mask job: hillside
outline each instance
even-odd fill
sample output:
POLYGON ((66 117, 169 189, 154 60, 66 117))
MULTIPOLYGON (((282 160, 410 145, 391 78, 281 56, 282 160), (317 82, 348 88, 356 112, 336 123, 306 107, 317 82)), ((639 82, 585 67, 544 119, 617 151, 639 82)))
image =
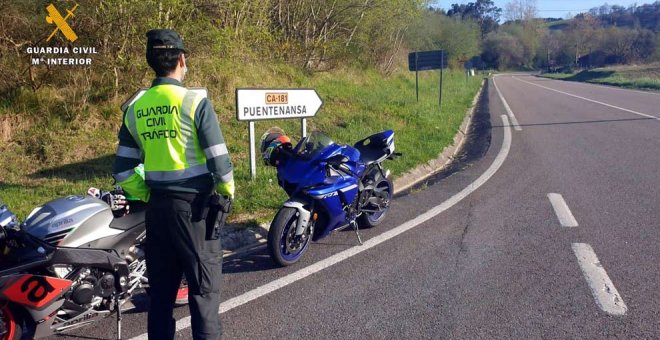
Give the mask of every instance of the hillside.
POLYGON ((645 65, 625 65, 584 70, 576 73, 547 73, 543 75, 545 77, 571 81, 575 81, 637 89, 656 90, 660 90, 660 63, 645 65))
MULTIPOLYGON (((480 84, 480 80, 472 77, 467 84, 462 71, 445 74, 445 92, 442 112, 438 109, 437 96, 438 74, 423 74, 421 78, 421 103, 415 102, 414 75, 401 70, 387 77, 373 70, 350 69, 315 75, 289 70, 285 66, 253 65, 231 78, 235 87, 250 87, 271 86, 316 88, 325 103, 317 117, 309 120, 308 130, 323 130, 340 143, 352 143, 375 132, 386 129, 394 129, 397 149, 406 156, 387 164, 395 176, 417 165, 434 158, 443 147, 450 144, 480 84)), ((66 118, 66 111, 54 109, 47 121, 35 115, 29 115, 17 107, 29 110, 31 104, 56 92, 52 89, 44 89, 33 93, 24 93, 13 106, 3 106, 0 121, 2 144, 0 148, 0 163, 5 165, 0 177, 0 196, 23 217, 35 206, 45 201, 59 196, 84 193, 89 186, 111 189, 110 168, 116 146, 116 132, 121 120, 121 111, 108 108, 108 114, 91 114, 71 120, 66 118)), ((209 91, 216 108, 236 170, 237 194, 235 220, 246 221, 256 218, 268 218, 285 197, 283 191, 277 187, 273 169, 259 164, 257 181, 251 181, 249 176, 247 123, 236 121, 232 95, 222 93, 221 86, 210 84, 209 91)), ((280 125, 296 142, 300 137, 298 121, 275 120, 256 124, 257 137, 270 126, 280 125)), ((197 72, 191 67, 191 77, 197 72)), ((203 82, 191 82, 193 86, 203 82)))
MULTIPOLYGON (((116 135, 121 119, 120 104, 140 87, 148 86, 153 76, 144 59, 144 33, 151 27, 172 27, 178 29, 190 51, 186 85, 207 87, 218 116, 236 169, 237 195, 234 219, 238 221, 267 220, 284 198, 284 193, 276 184, 274 171, 259 165, 256 182, 249 179, 247 123, 235 121, 234 90, 241 87, 310 87, 316 89, 325 103, 318 116, 309 121, 308 130, 321 129, 341 143, 352 143, 370 134, 390 128, 395 130, 397 149, 406 156, 388 164, 395 176, 434 157, 450 142, 481 83, 477 78, 466 79, 462 70, 446 71, 442 112, 437 105, 438 72, 422 72, 420 79, 420 103, 415 102, 415 74, 407 71, 404 35, 406 24, 424 12, 421 1, 412 7, 406 2, 342 1, 333 6, 319 5, 314 1, 280 2, 206 1, 202 2, 172 1, 133 3, 129 6, 110 7, 99 1, 81 0, 70 25, 80 38, 72 44, 61 33, 46 44, 50 27, 43 20, 46 1, 13 3, 0 14, 0 64, 7 74, 0 82, 0 161, 4 166, 0 176, 0 196, 23 218, 36 205, 59 196, 84 193, 91 186, 109 189, 112 185, 110 170, 116 145, 116 135), (86 56, 92 59, 92 66, 32 65, 27 49, 41 45, 55 47, 95 47, 97 53, 86 56), (292 30, 293 26, 307 27, 306 36, 292 30), (397 12, 396 20, 380 20, 397 12), (311 9, 321 17, 305 16, 311 9)), ((280 125, 297 141, 300 137, 298 122, 280 120, 256 123, 257 137, 271 125, 280 125)), ((74 7, 73 1, 56 5, 62 10, 74 7)), ((463 65, 453 58, 452 65, 463 65)))
POLYGON ((532 9, 526 16, 520 16, 504 23, 485 37, 482 46, 481 57, 486 64, 497 69, 538 70, 567 70, 629 64, 646 64, 660 61, 660 0, 655 3, 628 7, 603 5, 569 19, 539 19, 532 9))

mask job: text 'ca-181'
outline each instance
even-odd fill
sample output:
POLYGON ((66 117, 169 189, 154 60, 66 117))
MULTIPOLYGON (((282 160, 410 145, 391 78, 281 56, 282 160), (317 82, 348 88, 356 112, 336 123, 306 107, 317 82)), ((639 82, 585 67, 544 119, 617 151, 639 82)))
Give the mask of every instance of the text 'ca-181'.
POLYGON ((322 101, 314 89, 236 89, 236 106, 237 120, 242 121, 248 121, 272 119, 303 118, 315 116, 322 104, 322 101))

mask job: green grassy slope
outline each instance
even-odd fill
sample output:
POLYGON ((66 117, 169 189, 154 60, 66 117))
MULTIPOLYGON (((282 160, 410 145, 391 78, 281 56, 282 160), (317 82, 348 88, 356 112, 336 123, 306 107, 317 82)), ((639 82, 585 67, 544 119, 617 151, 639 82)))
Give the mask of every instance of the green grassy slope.
MULTIPOLYGON (((258 164, 258 178, 251 182, 249 174, 247 123, 235 121, 233 88, 242 87, 314 87, 325 102, 317 117, 308 120, 308 131, 323 130, 340 143, 352 143, 370 134, 386 129, 394 129, 397 149, 405 156, 386 165, 397 176, 417 165, 436 157, 443 147, 449 145, 482 81, 477 76, 467 81, 462 71, 446 72, 442 112, 438 107, 438 71, 420 73, 420 103, 415 102, 415 74, 403 70, 386 77, 373 70, 346 70, 311 75, 282 64, 256 65, 233 65, 228 63, 201 70, 191 69, 188 86, 207 86, 218 115, 235 167, 237 188, 234 221, 244 222, 269 220, 285 197, 284 192, 277 186, 274 169, 258 164)), ((68 112, 76 108, 67 108, 59 98, 63 91, 45 87, 35 92, 20 92, 11 103, 0 103, 0 162, 3 166, 0 176, 0 197, 23 219, 35 205, 63 195, 84 193, 90 185, 110 190, 112 183, 110 172, 121 113, 116 107, 120 100, 94 110, 69 116, 68 112)), ((257 139, 269 126, 280 125, 296 142, 300 137, 299 120, 273 120, 256 123, 257 139)))
POLYGON ((607 85, 629 88, 653 90, 660 90, 660 63, 646 65, 631 65, 601 68, 597 68, 592 70, 586 70, 573 74, 567 73, 543 74, 544 77, 565 80, 607 85))

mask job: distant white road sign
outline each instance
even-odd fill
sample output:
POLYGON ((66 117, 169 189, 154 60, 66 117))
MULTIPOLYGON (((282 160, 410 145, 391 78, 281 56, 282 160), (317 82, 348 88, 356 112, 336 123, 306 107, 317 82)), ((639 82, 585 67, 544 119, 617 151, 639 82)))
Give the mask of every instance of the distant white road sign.
POLYGON ((236 100, 237 120, 242 121, 249 121, 273 119, 284 119, 313 117, 323 104, 321 99, 315 90, 311 89, 236 89, 236 100))

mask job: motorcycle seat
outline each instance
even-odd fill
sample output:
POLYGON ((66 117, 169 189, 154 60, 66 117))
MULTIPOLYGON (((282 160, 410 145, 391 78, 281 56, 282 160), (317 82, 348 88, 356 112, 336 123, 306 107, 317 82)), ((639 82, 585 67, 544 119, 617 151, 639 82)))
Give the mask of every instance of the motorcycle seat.
POLYGON ((375 162, 380 162, 386 159, 390 154, 390 148, 386 140, 382 140, 382 137, 378 135, 373 135, 355 143, 354 147, 360 152, 360 158, 367 166, 375 162))
POLYGON ((125 231, 133 228, 145 222, 145 218, 146 204, 141 202, 130 202, 130 213, 127 215, 118 218, 114 218, 110 224, 110 228, 121 230, 125 231))

